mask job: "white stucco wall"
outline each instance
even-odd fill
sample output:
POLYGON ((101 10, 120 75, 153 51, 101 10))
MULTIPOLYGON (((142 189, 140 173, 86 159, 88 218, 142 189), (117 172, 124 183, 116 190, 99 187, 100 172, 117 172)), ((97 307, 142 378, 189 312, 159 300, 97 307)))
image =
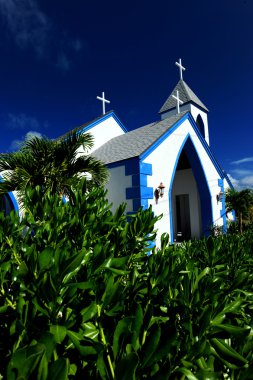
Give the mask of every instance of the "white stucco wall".
MULTIPOLYGON (((121 135, 125 133, 122 129, 121 127, 113 117, 114 116, 110 116, 110 117, 104 120, 103 120, 93 127, 91 129, 87 130, 87 133, 90 133, 94 138, 94 145, 92 149, 88 151, 89 155, 91 153, 110 140, 115 137, 121 135)), ((83 149, 81 146, 78 151, 79 153, 83 153, 83 149)))
POLYGON ((163 218, 158 221, 156 227, 158 230, 158 243, 162 233, 166 232, 171 234, 170 215, 171 211, 169 208, 169 192, 171 184, 171 179, 174 173, 174 169, 176 165, 176 159, 178 158, 178 154, 188 134, 190 136, 200 159, 208 184, 211 195, 211 199, 213 214, 213 220, 218 224, 224 223, 220 216, 221 202, 217 203, 216 196, 220 190, 218 183, 219 175, 211 160, 195 132, 190 123, 189 120, 185 120, 180 126, 151 153, 144 159, 144 162, 152 164, 153 175, 148 177, 148 186, 155 188, 159 186, 160 182, 163 182, 166 187, 164 197, 159 200, 158 204, 155 203, 155 199, 149 200, 149 204, 151 204, 156 215, 163 214, 163 218))
MULTIPOLYGON (((199 114, 201 116, 204 124, 205 134, 205 139, 209 146, 210 144, 209 133, 208 120, 207 113, 201 110, 201 109, 190 103, 188 104, 184 104, 181 106, 180 107, 180 112, 189 111, 190 111, 195 121, 197 121, 196 120, 199 114)), ((166 118, 177 114, 177 110, 175 109, 173 109, 161 115, 161 120, 166 119, 166 118)))
POLYGON ((106 188, 108 191, 107 197, 109 201, 112 205, 112 212, 115 212, 120 203, 126 203, 126 212, 132 211, 133 207, 132 200, 126 200, 126 188, 132 187, 132 176, 125 176, 125 165, 109 169, 110 179, 106 186, 106 188))

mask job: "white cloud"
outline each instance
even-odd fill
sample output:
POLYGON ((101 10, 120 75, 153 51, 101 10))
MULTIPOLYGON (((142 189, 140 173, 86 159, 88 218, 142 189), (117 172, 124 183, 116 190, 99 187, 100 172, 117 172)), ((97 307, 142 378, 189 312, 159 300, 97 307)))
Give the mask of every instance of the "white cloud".
POLYGON ((252 174, 252 169, 244 168, 237 168, 235 169, 231 169, 230 172, 235 176, 240 177, 247 176, 252 174))
POLYGON ((231 164, 239 165, 243 163, 252 162, 253 162, 253 157, 246 157, 239 160, 233 161, 232 160, 231 164))
POLYGON ((6 124, 7 127, 11 129, 25 130, 33 130, 37 131, 40 129, 40 125, 37 119, 34 117, 29 116, 24 113, 17 114, 13 114, 11 113, 9 114, 8 115, 8 120, 6 124))
POLYGON ((248 175, 250 176, 247 176, 243 178, 242 178, 241 182, 244 186, 245 187, 249 188, 253 188, 253 175, 248 175))
POLYGON ((49 64, 54 66, 64 72, 70 71, 71 62, 70 57, 72 58, 74 54, 79 54, 82 49, 83 51, 83 42, 78 38, 68 36, 68 31, 57 28, 57 23, 49 18, 40 8, 38 0, 0 0, 0 15, 4 21, 7 31, 20 49, 29 49, 33 51, 37 58, 45 60, 49 64), (58 49, 54 49, 56 45, 58 49))
POLYGON ((17 139, 13 140, 10 146, 10 150, 12 151, 14 150, 18 150, 20 147, 24 142, 25 141, 27 141, 35 137, 42 138, 42 134, 36 131, 28 131, 25 136, 22 137, 22 139, 17 139))
POLYGON ((229 174, 227 174, 231 182, 234 187, 234 188, 239 190, 241 187, 240 181, 232 176, 232 175, 228 173, 229 174))
POLYGON ((231 182, 235 189, 239 191, 246 188, 252 188, 253 190, 253 177, 252 172, 251 170, 251 175, 247 175, 239 177, 235 176, 233 176, 230 174, 228 174, 228 176, 231 182))
POLYGON ((15 41, 20 48, 26 48, 31 47, 36 53, 39 56, 43 55, 49 35, 51 24, 48 18, 40 9, 36 0, 0 0, 0 13, 5 21, 9 31, 10 31, 15 41))

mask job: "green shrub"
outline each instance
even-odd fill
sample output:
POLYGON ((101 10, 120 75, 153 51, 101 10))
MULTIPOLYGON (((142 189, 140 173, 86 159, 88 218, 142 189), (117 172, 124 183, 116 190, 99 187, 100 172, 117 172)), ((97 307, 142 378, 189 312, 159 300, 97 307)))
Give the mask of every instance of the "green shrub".
POLYGON ((253 234, 249 231, 241 236, 231 235, 186 243, 179 246, 171 246, 167 235, 163 235, 159 252, 153 247, 152 255, 148 256, 149 245, 155 238, 154 226, 156 221, 151 209, 139 212, 134 216, 126 216, 123 205, 113 215, 102 190, 97 188, 88 193, 84 181, 79 190, 74 192, 73 203, 63 203, 57 195, 41 198, 39 189, 27 191, 26 213, 22 221, 13 213, 8 217, 0 216, 0 246, 1 250, 0 285, 0 372, 6 380, 25 379, 56 380, 67 379, 174 379, 249 379, 253 368, 252 361, 253 336, 252 332, 253 284, 252 258, 253 234))

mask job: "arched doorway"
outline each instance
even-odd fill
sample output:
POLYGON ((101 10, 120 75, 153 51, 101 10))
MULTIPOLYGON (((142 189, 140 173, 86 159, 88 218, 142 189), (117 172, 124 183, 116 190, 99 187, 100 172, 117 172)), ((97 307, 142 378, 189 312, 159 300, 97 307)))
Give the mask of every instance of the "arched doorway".
POLYGON ((172 225, 170 234, 173 236, 173 241, 179 241, 188 240, 196 238, 197 239, 210 234, 210 227, 212 223, 212 213, 211 196, 204 172, 199 158, 195 148, 189 135, 184 143, 177 159, 173 177, 171 182, 170 193, 171 219, 172 225))

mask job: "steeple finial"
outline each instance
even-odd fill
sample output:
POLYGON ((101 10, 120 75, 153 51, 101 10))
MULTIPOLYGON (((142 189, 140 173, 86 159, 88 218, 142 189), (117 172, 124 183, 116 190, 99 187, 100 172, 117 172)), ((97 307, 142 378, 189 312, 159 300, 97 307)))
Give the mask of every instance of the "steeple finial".
POLYGON ((175 62, 175 64, 179 67, 180 75, 180 80, 183 80, 183 71, 187 70, 185 69, 187 68, 183 67, 182 63, 181 58, 179 58, 179 62, 175 62))
POLYGON ((180 104, 184 103, 183 102, 179 97, 179 92, 178 89, 176 92, 176 96, 174 95, 171 96, 177 101, 177 112, 179 115, 180 111, 180 104))
POLYGON ((102 97, 97 96, 97 99, 101 101, 102 101, 102 105, 103 115, 105 114, 105 103, 110 103, 110 101, 105 99, 104 92, 102 92, 102 97))

